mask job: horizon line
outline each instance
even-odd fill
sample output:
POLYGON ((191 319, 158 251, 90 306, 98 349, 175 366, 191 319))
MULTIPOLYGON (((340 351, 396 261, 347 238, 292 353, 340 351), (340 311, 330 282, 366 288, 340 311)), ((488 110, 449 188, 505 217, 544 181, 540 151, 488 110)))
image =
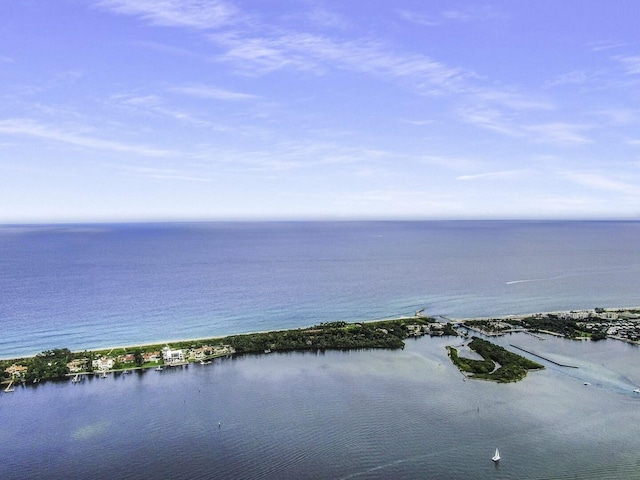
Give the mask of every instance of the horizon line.
POLYGON ((118 219, 68 219, 48 220, 0 221, 0 228, 13 227, 46 226, 104 225, 165 224, 195 224, 218 223, 351 223, 361 223, 376 222, 380 223, 423 222, 559 222, 640 222, 640 217, 503 217, 376 217, 328 217, 270 217, 200 218, 172 218, 164 219, 160 218, 118 219))

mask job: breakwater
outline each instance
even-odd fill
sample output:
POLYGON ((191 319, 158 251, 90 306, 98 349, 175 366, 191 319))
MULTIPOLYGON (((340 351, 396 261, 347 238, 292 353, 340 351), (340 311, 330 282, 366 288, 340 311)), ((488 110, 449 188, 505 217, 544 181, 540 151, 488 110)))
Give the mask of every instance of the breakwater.
POLYGON ((549 362, 558 366, 576 369, 580 367, 560 363, 538 354, 513 344, 510 344, 510 346, 534 356, 549 362))

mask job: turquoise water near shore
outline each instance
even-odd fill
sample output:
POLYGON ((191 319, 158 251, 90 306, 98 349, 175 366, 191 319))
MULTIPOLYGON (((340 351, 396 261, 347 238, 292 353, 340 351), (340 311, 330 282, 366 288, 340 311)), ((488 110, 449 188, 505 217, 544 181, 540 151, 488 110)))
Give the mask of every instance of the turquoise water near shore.
POLYGON ((356 321, 408 315, 423 307, 426 314, 467 317, 640 304, 637 287, 640 283, 640 222, 469 222, 303 222, 25 226, 0 226, 0 314, 4 334, 0 337, 0 358, 28 355, 52 348, 86 349, 306 326, 325 321, 356 321))

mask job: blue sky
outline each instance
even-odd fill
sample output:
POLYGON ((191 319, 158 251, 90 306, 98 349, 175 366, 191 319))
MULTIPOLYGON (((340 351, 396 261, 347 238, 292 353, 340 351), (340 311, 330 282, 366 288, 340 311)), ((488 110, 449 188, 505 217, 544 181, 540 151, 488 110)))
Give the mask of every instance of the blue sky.
POLYGON ((497 1, 352 0, 348 1, 285 0, 224 1, 210 0, 7 0, 0 2, 0 223, 165 220, 292 219, 640 218, 640 10, 636 1, 545 0, 497 1))

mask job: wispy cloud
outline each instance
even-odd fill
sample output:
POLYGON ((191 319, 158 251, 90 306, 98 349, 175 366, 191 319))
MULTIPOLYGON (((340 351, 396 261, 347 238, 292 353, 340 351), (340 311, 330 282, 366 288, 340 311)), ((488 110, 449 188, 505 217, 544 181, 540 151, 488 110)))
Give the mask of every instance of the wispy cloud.
MULTIPOLYGON (((424 93, 437 94, 449 91, 460 91, 464 80, 475 77, 472 71, 450 66, 421 54, 398 51, 378 39, 364 38, 346 40, 331 38, 307 32, 287 29, 281 25, 264 24, 250 14, 220 0, 99 0, 98 6, 116 13, 138 17, 154 25, 181 26, 204 31, 208 39, 221 50, 213 59, 231 64, 237 72, 252 76, 257 76, 284 69, 310 72, 321 75, 335 69, 340 69, 363 73, 383 79, 394 79, 409 82, 424 93)), ((338 24, 340 17, 327 11, 315 8, 315 20, 338 24)), ((154 48, 175 48, 153 44, 154 48)), ((190 52, 177 51, 183 56, 190 52)), ((456 16, 449 12, 448 17, 456 16)))
POLYGON ((228 3, 218 0, 101 0, 97 2, 97 6, 119 14, 137 16, 155 25, 181 27, 189 27, 199 29, 207 29, 216 28, 231 22, 236 11, 235 7, 228 3))
POLYGON ((594 52, 598 52, 603 51, 625 47, 629 45, 628 43, 615 42, 607 41, 599 41, 601 42, 590 43, 589 48, 594 52))
POLYGON ((416 11, 406 10, 399 10, 398 15, 405 20, 420 25, 431 27, 439 26, 454 22, 466 23, 473 22, 485 22, 491 20, 505 18, 505 13, 489 5, 479 6, 474 5, 467 8, 445 10, 438 13, 428 14, 416 11))
POLYGON ((441 15, 444 19, 462 22, 470 22, 479 21, 483 22, 492 19, 500 19, 505 17, 504 13, 489 5, 479 6, 474 5, 468 8, 462 9, 455 9, 443 11, 441 15))
POLYGON ((591 112, 591 115, 608 120, 610 122, 620 125, 628 125, 637 122, 640 117, 640 112, 625 108, 611 108, 607 109, 599 110, 591 112))
POLYGON ((49 140, 87 148, 117 152, 131 153, 144 156, 157 157, 165 157, 175 155, 175 152, 141 145, 133 145, 99 138, 39 123, 29 119, 6 119, 0 121, 0 133, 18 135, 49 140))
POLYGON ((593 141, 588 137, 581 133, 591 128, 590 126, 578 124, 574 124, 559 122, 533 125, 527 125, 522 127, 524 131, 531 134, 530 137, 532 140, 544 143, 551 143, 567 145, 572 145, 590 143, 593 141))
POLYGON ((259 98, 255 95, 236 92, 209 85, 197 84, 192 84, 190 85, 177 86, 169 88, 168 91, 189 96, 206 99, 227 100, 231 101, 244 100, 249 100, 259 98))
POLYGON ((555 106, 547 100, 532 98, 532 96, 510 91, 502 90, 495 90, 485 89, 473 92, 472 96, 474 100, 487 104, 495 106, 502 106, 510 109, 519 111, 526 110, 552 110, 555 106))
POLYGON ((513 115, 497 109, 466 108, 459 110, 458 115, 461 120, 479 127, 507 136, 525 138, 530 141, 540 143, 548 143, 560 145, 577 145, 590 143, 593 141, 583 133, 594 127, 590 125, 561 122, 553 122, 534 124, 524 122, 519 120, 513 115))
POLYGON ((423 190, 393 189, 373 189, 362 191, 338 194, 333 197, 333 203, 348 215, 352 215, 352 212, 364 212, 364 216, 371 215, 378 218, 388 215, 392 217, 411 217, 418 218, 427 216, 432 217, 446 217, 454 212, 459 215, 464 209, 459 198, 441 191, 437 196, 431 192, 423 190), (403 212, 399 216, 398 212, 403 212))
POLYGON ((111 101, 120 107, 125 108, 142 115, 148 115, 171 119, 184 124, 215 131, 228 131, 234 128, 238 131, 241 127, 234 127, 200 118, 192 112, 181 109, 172 108, 166 105, 164 99, 157 95, 144 95, 140 96, 123 94, 119 94, 111 97, 111 101))
POLYGON ((413 86, 421 87, 422 91, 433 93, 459 90, 464 80, 475 76, 474 72, 449 66, 422 55, 393 51, 379 41, 363 39, 344 41, 336 40, 308 33, 282 32, 274 35, 246 37, 233 33, 220 33, 209 35, 210 40, 226 50, 220 58, 235 65, 241 72, 252 75, 262 74, 282 69, 293 69, 322 74, 332 69, 342 69, 364 73, 380 78, 410 81, 413 86))
POLYGON ((351 21, 347 20, 344 16, 338 14, 319 5, 314 5, 312 9, 306 16, 312 24, 322 27, 329 28, 346 29, 351 25, 351 21))
POLYGON ((580 172, 560 172, 561 176, 575 183, 594 189, 609 192, 621 193, 635 197, 640 197, 640 185, 614 178, 600 173, 580 172))
POLYGON ((585 70, 575 70, 560 75, 548 81, 545 85, 547 87, 554 87, 568 85, 581 85, 587 83, 596 75, 585 70))
POLYGON ((463 170, 476 167, 478 161, 471 158, 448 155, 421 155, 416 158, 416 161, 422 164, 444 168, 451 170, 463 170))
POLYGON ((426 14, 420 12, 404 10, 399 10, 398 15, 403 19, 409 22, 420 25, 424 26, 433 27, 440 25, 443 20, 436 15, 426 14))
POLYGON ((210 57, 207 55, 183 48, 156 42, 144 41, 138 41, 133 44, 152 50, 180 57, 198 60, 205 62, 209 61, 210 57))
POLYGON ((176 181, 199 182, 210 182, 212 178, 194 175, 189 172, 182 171, 174 168, 138 167, 134 166, 119 165, 111 166, 119 170, 126 176, 162 181, 176 181))
POLYGON ((523 174, 526 170, 502 170, 504 171, 489 172, 478 174, 467 175, 463 175, 456 177, 456 180, 465 181, 500 178, 513 177, 523 174))
POLYGON ((613 58, 621 63, 627 74, 632 75, 636 75, 640 74, 640 55, 634 56, 617 56, 613 58))
POLYGON ((504 112, 496 109, 488 108, 462 108, 457 111, 458 118, 467 123, 508 136, 515 137, 522 136, 523 132, 518 127, 504 112))

